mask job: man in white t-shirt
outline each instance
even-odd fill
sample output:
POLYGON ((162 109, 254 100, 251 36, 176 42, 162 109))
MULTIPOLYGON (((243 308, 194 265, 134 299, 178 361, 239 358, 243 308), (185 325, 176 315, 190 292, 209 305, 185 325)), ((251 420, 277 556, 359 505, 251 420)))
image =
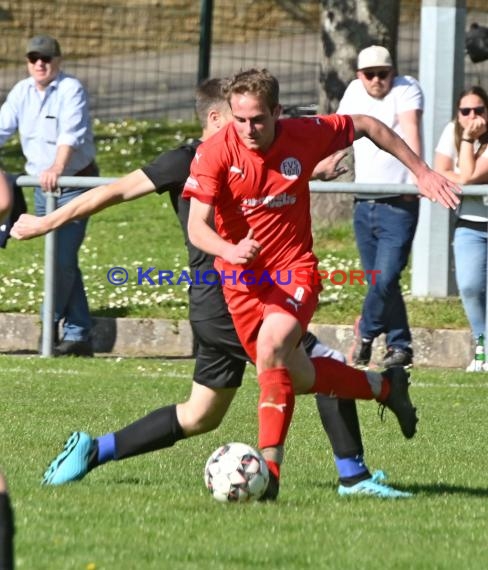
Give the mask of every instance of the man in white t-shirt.
MULTIPOLYGON (((375 284, 369 283, 360 318, 355 323, 356 342, 351 354, 352 363, 361 368, 368 367, 371 359, 373 340, 385 332, 387 349, 383 362, 385 367, 398 366, 410 367, 413 362, 412 339, 405 305, 400 284, 401 273, 407 264, 418 220, 419 200, 415 195, 383 194, 372 193, 356 195, 354 209, 354 231, 364 270, 375 270, 375 284)), ((397 76, 388 49, 374 45, 359 52, 357 77, 347 88, 337 110, 341 114, 366 114, 380 119, 404 139, 418 155, 422 155, 421 120, 423 108, 423 94, 418 82, 410 76, 397 76)), ((354 142, 355 181, 359 183, 380 184, 413 183, 412 175, 396 158, 380 149, 369 140, 364 137, 354 142)))

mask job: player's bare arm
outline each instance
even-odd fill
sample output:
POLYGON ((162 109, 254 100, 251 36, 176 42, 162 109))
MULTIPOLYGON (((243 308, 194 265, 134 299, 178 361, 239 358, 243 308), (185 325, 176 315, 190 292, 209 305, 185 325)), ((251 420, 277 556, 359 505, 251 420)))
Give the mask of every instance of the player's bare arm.
POLYGON ((192 197, 191 201, 188 226, 188 231, 189 237, 193 245, 212 255, 220 257, 226 261, 233 264, 246 264, 254 259, 259 253, 261 246, 257 241, 253 239, 253 234, 251 228, 245 237, 236 244, 228 242, 219 236, 210 225, 214 215, 214 210, 212 206, 192 197))
MULTIPOLYGON (((421 129, 422 112, 419 108, 414 110, 405 111, 398 114, 398 121, 404 135, 404 140, 408 145, 418 156, 423 157, 423 151, 421 129)), ((415 184, 417 181, 415 176, 411 175, 411 179, 415 184)))
POLYGON ((141 197, 154 191, 154 185, 142 170, 139 169, 109 184, 99 186, 85 192, 66 204, 62 207, 45 216, 40 217, 27 214, 22 214, 11 230, 11 235, 18 240, 25 240, 43 235, 50 231, 54 230, 73 220, 87 217, 112 205, 141 197))
POLYGON ((352 115, 355 131, 355 140, 365 135, 380 148, 398 158, 417 178, 417 185, 420 193, 433 201, 437 201, 444 206, 455 209, 460 201, 457 194, 461 193, 460 188, 454 183, 443 176, 435 172, 417 155, 410 148, 399 136, 379 120, 366 115, 352 115))
POLYGON ((340 150, 322 160, 316 165, 312 174, 312 179, 317 179, 323 181, 329 181, 335 179, 348 171, 346 166, 341 164, 341 162, 348 154, 345 150, 340 150))

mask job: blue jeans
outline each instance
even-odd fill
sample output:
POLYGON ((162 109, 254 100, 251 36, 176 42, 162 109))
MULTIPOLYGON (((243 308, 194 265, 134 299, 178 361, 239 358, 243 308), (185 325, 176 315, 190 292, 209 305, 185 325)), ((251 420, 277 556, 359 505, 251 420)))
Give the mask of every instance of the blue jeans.
POLYGON ((469 321, 473 336, 476 340, 480 334, 485 334, 486 306, 487 253, 488 233, 486 229, 482 231, 465 227, 456 227, 453 241, 455 263, 456 279, 458 288, 465 312, 469 321))
POLYGON ((400 281, 401 273, 407 264, 418 220, 419 200, 408 201, 397 198, 390 203, 360 200, 355 203, 354 212, 354 227, 357 245, 364 270, 377 271, 374 285, 372 275, 367 275, 368 289, 363 305, 360 326, 360 333, 363 339, 373 340, 381 334, 385 333, 387 347, 411 351, 411 337, 405 303, 401 291, 400 281))
MULTIPOLYGON (((84 219, 69 223, 56 231, 57 240, 56 257, 55 323, 59 323, 63 318, 64 339, 72 341, 84 341, 88 340, 92 324, 86 295, 83 284, 82 275, 78 265, 78 251, 83 241, 88 220, 84 219)), ((57 200, 57 207, 62 206, 86 190, 76 188, 74 189, 64 189, 63 193, 57 200)), ((34 194, 36 215, 45 215, 45 196, 40 188, 35 188, 34 194)))

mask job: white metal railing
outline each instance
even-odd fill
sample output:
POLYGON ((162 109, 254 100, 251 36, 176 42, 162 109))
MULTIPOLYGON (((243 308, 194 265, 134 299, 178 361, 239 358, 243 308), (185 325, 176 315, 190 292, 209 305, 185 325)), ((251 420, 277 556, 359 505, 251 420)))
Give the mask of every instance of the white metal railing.
MULTIPOLYGON (((44 291, 42 339, 41 355, 44 357, 53 356, 53 333, 55 286, 55 232, 51 232, 45 236, 44 283, 44 291)), ((310 182, 311 192, 320 193, 379 194, 419 194, 416 185, 396 184, 358 184, 351 182, 324 182, 315 180, 310 182)), ((91 188, 115 181, 118 178, 61 176, 58 181, 60 188, 91 188)), ((488 199, 488 185, 468 185, 463 187, 463 195, 484 196, 488 199)), ((30 187, 39 186, 39 178, 31 176, 22 175, 16 178, 17 185, 24 187, 30 187)), ((56 196, 46 192, 46 213, 54 211, 56 203, 56 196)), ((488 327, 484 338, 488 339, 488 327)), ((487 276, 487 291, 488 289, 488 274, 487 276)), ((487 300, 487 315, 488 313, 488 298, 487 300)))
MULTIPOLYGON (((53 333, 53 329, 55 309, 55 285, 56 263, 56 247, 55 232, 50 232, 45 237, 44 260, 44 297, 42 319, 42 325, 41 356, 48 357, 53 355, 53 346, 54 342, 53 333)), ((73 188, 92 188, 116 180, 113 178, 89 177, 71 177, 60 177, 58 181, 60 188, 70 187, 73 188)), ((19 176, 16 180, 17 186, 39 186, 39 181, 38 177, 26 176, 19 176)), ((56 207, 56 198, 59 193, 46 193, 46 214, 52 212, 56 207)))

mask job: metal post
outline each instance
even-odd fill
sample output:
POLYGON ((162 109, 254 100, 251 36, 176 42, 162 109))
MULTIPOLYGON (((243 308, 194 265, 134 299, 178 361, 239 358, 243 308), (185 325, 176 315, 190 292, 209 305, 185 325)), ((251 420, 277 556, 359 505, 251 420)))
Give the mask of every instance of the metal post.
MULTIPOLYGON (((53 350, 54 338, 53 331, 55 308, 55 293, 56 271, 56 231, 48 233, 45 237, 44 274, 44 293, 42 327, 42 348, 41 353, 42 357, 48 357, 53 356, 53 350)), ((46 214, 50 213, 56 209, 56 204, 57 194, 50 192, 45 193, 46 201, 46 214)))
POLYGON ((198 84, 209 77, 210 73, 211 38, 212 34, 213 1, 214 0, 201 0, 200 21, 200 36, 199 51, 198 74, 198 84))
MULTIPOLYGON (((443 128, 452 118, 454 102, 464 83, 464 36, 466 12, 465 0, 423 0, 421 16, 420 83, 425 93, 425 107, 423 119, 424 145, 424 158, 432 166, 434 157, 435 147, 443 128)), ((419 220, 413 247, 412 280, 412 294, 416 296, 427 296, 444 297, 456 291, 452 265, 452 255, 450 236, 452 232, 453 216, 449 211, 427 200, 422 200, 419 220)))
MULTIPOLYGON (((49 357, 53 355, 53 331, 55 308, 56 252, 56 232, 50 232, 45 236, 44 283, 44 298, 42 314, 42 320, 41 357, 49 357)), ((95 187, 104 184, 109 184, 117 180, 117 178, 89 177, 82 177, 66 176, 59 178, 58 183, 60 187, 81 188, 95 187)), ((22 187, 34 187, 39 186, 39 181, 38 177, 25 175, 17 176, 16 183, 22 187)), ((60 192, 46 193, 46 214, 51 212, 56 209, 56 199, 60 192)))

